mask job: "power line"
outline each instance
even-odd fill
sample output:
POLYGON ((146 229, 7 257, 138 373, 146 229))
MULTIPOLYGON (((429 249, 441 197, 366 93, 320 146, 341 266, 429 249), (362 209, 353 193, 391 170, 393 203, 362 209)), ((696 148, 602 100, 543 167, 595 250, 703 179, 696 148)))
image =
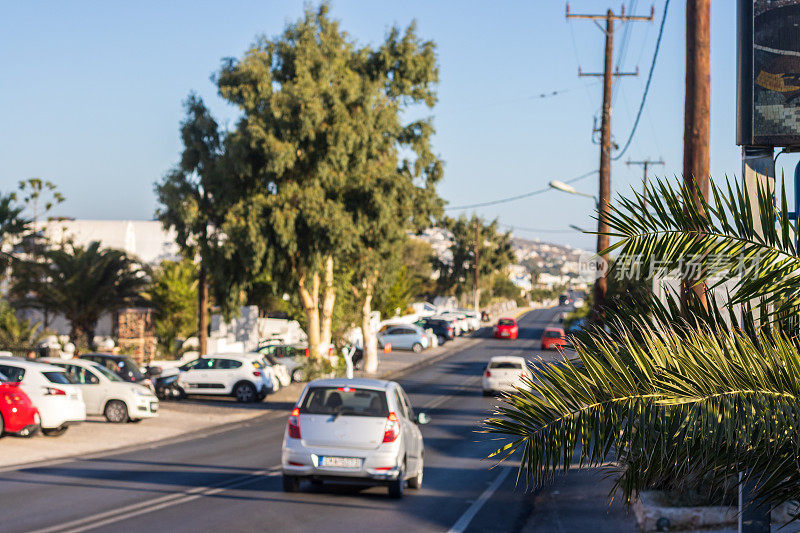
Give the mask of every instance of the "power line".
POLYGON ((576 230, 566 229, 558 229, 536 228, 523 227, 500 223, 499 225, 512 230, 520 231, 524 231, 538 233, 574 233, 576 230))
MULTIPOLYGON (((447 207, 444 210, 455 210, 470 209, 480 207, 485 207, 518 200, 547 192, 551 190, 550 186, 545 188, 514 196, 492 201, 466 205, 447 207)), ((598 170, 594 170, 565 181, 565 183, 572 183, 598 173, 598 170)))
POLYGON ((632 129, 629 138, 620 152, 611 159, 618 160, 622 157, 629 147, 634 136, 643 111, 650 86, 659 51, 666 19, 669 4, 671 0, 665 0, 664 10, 654 53, 648 77, 640 106, 632 129))

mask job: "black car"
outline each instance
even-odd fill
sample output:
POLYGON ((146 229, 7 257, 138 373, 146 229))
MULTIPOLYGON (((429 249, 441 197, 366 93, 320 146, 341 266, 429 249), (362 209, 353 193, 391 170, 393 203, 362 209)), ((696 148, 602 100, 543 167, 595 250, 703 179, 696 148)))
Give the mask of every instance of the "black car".
POLYGON ((150 378, 141 372, 137 364, 129 356, 99 353, 80 354, 80 358, 100 364, 116 374, 125 381, 129 382, 140 383, 149 387, 152 383, 150 378))
POLYGON ((454 338, 454 328, 452 322, 446 319, 426 318, 422 318, 414 323, 424 329, 430 329, 437 337, 440 344, 445 342, 454 338))

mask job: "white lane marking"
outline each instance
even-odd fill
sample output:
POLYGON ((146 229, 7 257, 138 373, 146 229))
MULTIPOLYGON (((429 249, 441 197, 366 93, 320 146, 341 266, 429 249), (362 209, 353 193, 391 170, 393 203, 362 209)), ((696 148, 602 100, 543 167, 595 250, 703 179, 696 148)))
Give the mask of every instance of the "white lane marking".
MULTIPOLYGON (((456 394, 451 394, 449 395, 442 396, 431 401, 427 404, 420 409, 433 409, 444 403, 446 401, 456 396, 456 394)), ((472 389, 474 386, 481 379, 474 377, 468 379, 464 385, 455 388, 455 390, 461 391, 466 390, 472 389)), ((417 394, 421 394, 425 392, 421 391, 417 394)))
POLYGON ((500 473, 491 484, 467 510, 449 530, 448 533, 463 533, 469 525, 472 520, 482 507, 492 496, 508 475, 511 470, 511 467, 504 467, 500 473))
POLYGON ((240 476, 222 484, 210 487, 198 487, 152 499, 109 511, 42 529, 38 529, 38 533, 52 533, 65 531, 74 532, 84 531, 162 509, 194 500, 203 497, 212 495, 258 481, 264 476, 274 475, 281 470, 280 464, 266 469, 254 471, 249 474, 240 476))
POLYGON ((478 512, 500 486, 512 470, 508 467, 504 467, 503 470, 478 498, 466 511, 450 529, 447 533, 463 533, 469 524, 478 512))

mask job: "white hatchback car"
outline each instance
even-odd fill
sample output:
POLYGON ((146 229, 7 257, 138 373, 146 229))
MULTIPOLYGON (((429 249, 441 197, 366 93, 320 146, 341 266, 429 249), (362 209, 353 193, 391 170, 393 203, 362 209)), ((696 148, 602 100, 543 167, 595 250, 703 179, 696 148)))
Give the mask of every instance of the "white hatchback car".
POLYGON ((275 388, 270 372, 264 372, 263 365, 251 357, 244 354, 221 354, 204 356, 180 367, 181 372, 178 379, 177 384, 185 394, 234 396, 239 402, 253 402, 261 400, 275 388))
POLYGON ((81 388, 87 414, 92 415, 104 415, 108 422, 119 423, 157 417, 159 401, 150 388, 140 384, 127 382, 105 367, 91 361, 80 359, 72 359, 68 360, 53 358, 46 358, 39 361, 61 367, 66 370, 68 377, 81 388))
POLYGON ((421 488, 424 464, 424 447, 419 425, 429 421, 425 413, 415 415, 407 396, 401 387, 395 382, 370 379, 324 379, 310 382, 305 388, 289 417, 282 445, 283 488, 287 492, 296 492, 302 480, 352 482, 363 484, 386 485, 390 496, 398 498, 402 496, 407 481, 410 488, 421 488))
POLYGON ((7 377, 11 381, 20 383, 19 387, 25 392, 40 412, 42 434, 49 436, 57 436, 63 434, 70 425, 84 421, 86 417, 86 409, 80 388, 71 383, 64 369, 56 366, 13 358, 3 358, 0 362, 0 373, 7 377))
POLYGON ((525 390, 530 390, 530 386, 522 380, 525 377, 530 377, 531 373, 529 371, 526 359, 516 356, 495 356, 490 359, 482 377, 482 387, 484 396, 489 396, 498 392, 512 392, 519 388, 525 390))

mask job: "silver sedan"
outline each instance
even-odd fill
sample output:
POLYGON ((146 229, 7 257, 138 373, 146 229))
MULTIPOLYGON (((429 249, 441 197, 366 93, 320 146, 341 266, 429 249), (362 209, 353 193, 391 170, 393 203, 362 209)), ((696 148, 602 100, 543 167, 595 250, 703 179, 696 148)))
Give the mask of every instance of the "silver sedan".
POLYGON ((415 414, 403 389, 396 382, 368 379, 326 379, 309 382, 289 417, 282 445, 283 489, 287 492, 297 492, 302 480, 346 482, 373 485, 386 485, 391 497, 402 498, 406 483, 411 488, 421 488, 423 475, 424 447, 419 425, 429 423, 426 413, 415 414))

